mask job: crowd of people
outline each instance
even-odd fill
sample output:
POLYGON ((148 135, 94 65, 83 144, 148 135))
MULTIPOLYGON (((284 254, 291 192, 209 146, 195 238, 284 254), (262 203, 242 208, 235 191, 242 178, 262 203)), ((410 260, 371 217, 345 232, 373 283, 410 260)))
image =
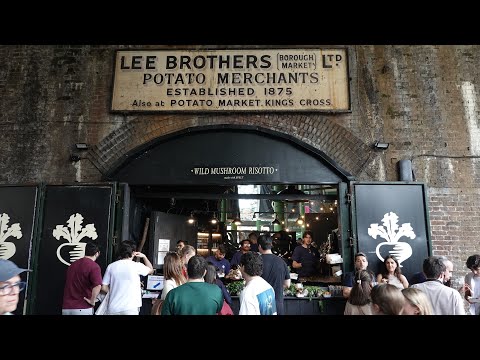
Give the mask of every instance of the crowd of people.
MULTIPOLYGON (((271 252, 275 238, 267 233, 259 236, 253 233, 240 243, 240 247, 229 262, 225 257, 227 249, 220 243, 214 254, 206 258, 196 254, 195 248, 181 240, 177 241, 177 251, 166 253, 163 267, 164 285, 160 297, 154 301, 151 313, 155 315, 233 315, 231 296, 222 280, 237 267, 245 286, 239 295, 239 315, 285 315, 284 290, 290 286, 290 269, 285 259, 271 252), (250 250, 253 243, 256 251, 250 250)), ((471 271, 465 275, 464 284, 458 289, 451 287, 453 263, 443 256, 429 256, 423 261, 422 271, 413 275, 409 280, 402 273, 397 259, 391 255, 385 257, 380 272, 376 275, 368 269, 368 259, 364 253, 358 252, 354 258, 354 271, 345 274, 343 280, 343 296, 346 300, 344 315, 449 315, 480 314, 480 254, 473 254, 466 259, 466 267, 471 271)), ((142 305, 141 278, 154 273, 154 268, 146 255, 136 250, 136 243, 124 240, 119 247, 117 260, 108 265, 102 278, 100 266, 95 262, 101 254, 96 242, 88 242, 85 247, 85 256, 75 261, 67 268, 62 310, 62 315, 138 315, 142 305)), ((20 276, 30 270, 20 268, 9 260, 0 259, 0 314, 11 314, 16 309, 20 292, 27 286, 20 276)), ((292 266, 302 277, 314 272, 318 251, 311 245, 313 236, 310 231, 305 231, 301 241, 292 254, 292 266)))
MULTIPOLYGON (((238 267, 245 285, 240 297, 240 307, 239 314, 253 314, 268 315, 283 314, 283 289, 290 285, 290 274, 286 263, 271 252, 272 240, 271 235, 263 235, 259 238, 252 233, 242 244, 235 258, 230 261, 225 259, 226 249, 221 243, 213 255, 205 258, 196 254, 195 248, 181 240, 177 241, 176 252, 169 252, 164 256, 163 272, 164 282, 160 297, 154 300, 151 313, 155 315, 233 315, 231 297, 221 278, 225 277, 232 267, 238 267), (251 242, 255 243, 257 251, 250 251, 251 242)), ((95 242, 88 242, 85 247, 85 256, 76 261, 67 269, 62 310, 62 315, 138 315, 142 305, 141 278, 154 272, 153 266, 145 254, 136 251, 136 243, 129 241, 125 241, 120 244, 118 251, 118 259, 107 266, 103 278, 99 264, 95 263, 101 253, 95 242), (99 300, 101 304, 95 310, 99 300)))
POLYGON ((470 314, 479 315, 475 299, 479 294, 479 289, 475 290, 476 281, 480 279, 480 255, 473 255, 468 258, 466 264, 472 273, 465 275, 465 284, 459 289, 455 289, 450 286, 453 269, 453 263, 443 256, 430 256, 424 259, 421 274, 413 274, 414 284, 410 284, 402 273, 397 259, 391 255, 385 257, 381 271, 376 277, 368 268, 368 261, 366 255, 360 252, 355 255, 355 271, 345 274, 344 279, 343 295, 347 300, 344 315, 373 315, 377 314, 394 315, 466 315, 465 303, 460 293, 464 292, 464 297, 470 306, 470 314))
POLYGON ((196 315, 200 314, 211 315, 215 314, 226 315, 233 315, 231 308, 232 300, 221 278, 225 277, 233 268, 238 267, 245 285, 239 297, 240 306, 238 315, 275 315, 284 313, 283 300, 283 289, 290 285, 290 272, 284 260, 272 253, 272 238, 268 233, 259 237, 251 234, 248 239, 244 239, 240 244, 240 248, 234 255, 231 261, 225 259, 226 249, 221 243, 217 248, 215 254, 206 258, 194 254, 187 262, 187 280, 185 284, 169 291, 161 305, 161 311, 156 310, 155 314, 168 315, 196 315), (251 251, 251 242, 255 243, 257 251, 251 251))

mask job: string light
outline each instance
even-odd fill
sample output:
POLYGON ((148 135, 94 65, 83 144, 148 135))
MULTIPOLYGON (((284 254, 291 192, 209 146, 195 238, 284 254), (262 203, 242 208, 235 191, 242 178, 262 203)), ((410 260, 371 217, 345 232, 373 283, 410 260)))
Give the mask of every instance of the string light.
POLYGON ((218 223, 218 220, 215 213, 214 212, 213 218, 210 220, 211 224, 215 224, 214 225, 218 223))

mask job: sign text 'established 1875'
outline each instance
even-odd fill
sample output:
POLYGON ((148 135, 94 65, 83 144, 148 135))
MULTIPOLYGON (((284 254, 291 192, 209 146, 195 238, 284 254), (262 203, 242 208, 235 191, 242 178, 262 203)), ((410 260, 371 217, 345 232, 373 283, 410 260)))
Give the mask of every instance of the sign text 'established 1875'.
POLYGON ((117 51, 111 111, 350 111, 347 56, 346 49, 291 49, 245 50, 234 50, 133 50, 117 51))

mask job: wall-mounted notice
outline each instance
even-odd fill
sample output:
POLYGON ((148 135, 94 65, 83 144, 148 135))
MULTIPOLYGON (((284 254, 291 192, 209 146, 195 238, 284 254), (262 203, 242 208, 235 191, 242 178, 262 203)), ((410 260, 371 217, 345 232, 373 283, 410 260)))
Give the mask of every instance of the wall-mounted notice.
POLYGON ((214 50, 133 50, 117 51, 116 58, 111 111, 282 111, 350 111, 348 60, 346 49, 336 48, 333 49, 274 49, 260 50, 256 49, 214 50))
POLYGON ((170 240, 168 239, 158 239, 157 261, 158 266, 159 265, 163 265, 164 263, 164 259, 166 255, 169 250, 170 244, 170 240))

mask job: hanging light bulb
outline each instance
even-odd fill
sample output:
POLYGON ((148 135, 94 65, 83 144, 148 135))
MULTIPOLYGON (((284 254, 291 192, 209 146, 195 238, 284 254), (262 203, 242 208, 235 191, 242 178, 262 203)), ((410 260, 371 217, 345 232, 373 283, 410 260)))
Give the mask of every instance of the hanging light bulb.
POLYGON ((234 217, 233 221, 232 219, 232 224, 238 225, 237 226, 242 224, 242 222, 239 215, 235 214, 234 217))
POLYGON ((214 212, 213 218, 210 220, 211 224, 216 225, 218 222, 218 220, 215 213, 214 212))
POLYGON ((304 221, 301 216, 299 216, 296 221, 297 224, 299 225, 303 225, 304 223, 304 221))
POLYGON ((194 224, 196 220, 193 214, 193 212, 191 212, 191 214, 187 221, 189 224, 194 224))

